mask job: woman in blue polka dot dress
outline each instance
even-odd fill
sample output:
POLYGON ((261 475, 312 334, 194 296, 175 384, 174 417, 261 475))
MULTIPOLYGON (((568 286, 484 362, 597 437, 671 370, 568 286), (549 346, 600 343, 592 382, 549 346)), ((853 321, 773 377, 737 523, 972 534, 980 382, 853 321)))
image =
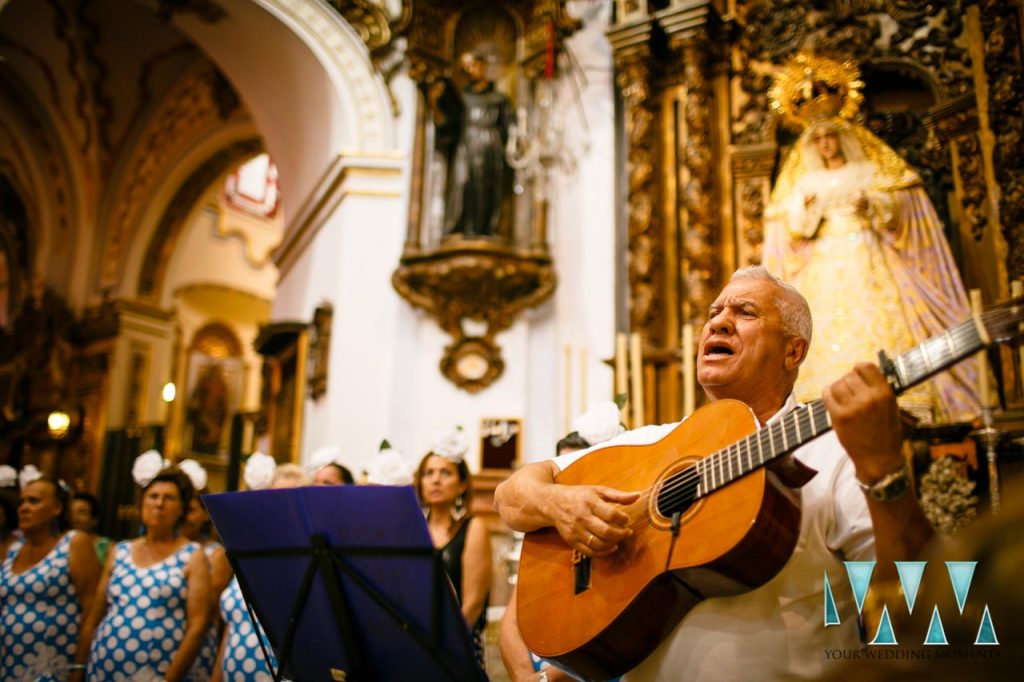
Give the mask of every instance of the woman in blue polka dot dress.
POLYGON ((29 680, 47 682, 64 679, 74 660, 81 613, 88 609, 100 572, 100 567, 89 537, 72 531, 66 534, 64 521, 68 492, 65 484, 37 478, 24 487, 18 516, 23 535, 12 543, 0 568, 0 680, 29 680))
MULTIPOLYGON (((271 665, 275 670, 278 664, 276 657, 262 628, 258 623, 254 626, 236 576, 231 581, 220 597, 220 613, 226 627, 221 639, 217 665, 211 678, 212 682, 268 682, 272 680, 271 665), (261 641, 270 657, 269 665, 260 645, 261 641)), ((245 480, 249 488, 254 490, 268 487, 276 489, 300 487, 310 485, 313 480, 299 468, 289 464, 278 466, 269 482, 254 472, 271 459, 267 456, 257 452, 246 464, 245 480)))
POLYGON ((100 604, 91 612, 85 629, 92 642, 86 678, 92 682, 140 680, 166 680, 170 682, 191 679, 189 673, 205 633, 209 610, 208 592, 209 570, 205 556, 198 545, 179 536, 177 531, 193 493, 192 485, 187 476, 176 469, 164 469, 143 487, 141 518, 146 530, 142 538, 117 544, 108 559, 99 587, 105 595, 105 604, 100 604))
POLYGON ((277 667, 277 660, 262 628, 253 624, 236 578, 234 578, 223 592, 220 601, 220 613, 227 627, 222 644, 220 677, 215 676, 213 680, 223 680, 227 682, 269 682, 274 678, 260 645, 260 638, 271 658, 270 666, 277 667))
POLYGON ((233 574, 233 570, 227 558, 223 545, 213 539, 214 532, 211 520, 198 494, 206 489, 207 473, 204 467, 194 460, 187 459, 178 463, 179 468, 190 478, 196 493, 191 500, 181 530, 182 534, 191 541, 199 544, 206 556, 211 573, 209 594, 210 598, 209 624, 190 676, 198 682, 203 682, 210 679, 216 663, 216 656, 221 634, 219 610, 221 593, 225 590, 233 574))

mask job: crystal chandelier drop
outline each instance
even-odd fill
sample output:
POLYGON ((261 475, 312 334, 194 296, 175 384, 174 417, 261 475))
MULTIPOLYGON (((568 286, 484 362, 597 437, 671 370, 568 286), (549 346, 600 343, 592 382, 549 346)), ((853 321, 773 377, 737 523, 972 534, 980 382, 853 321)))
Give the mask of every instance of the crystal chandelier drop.
MULTIPOLYGON (((531 182, 535 201, 547 201, 551 171, 557 166, 565 170, 572 170, 575 165, 576 157, 566 144, 565 122, 559 96, 560 86, 564 81, 573 94, 573 102, 581 121, 584 151, 587 145, 587 126, 579 95, 579 85, 571 79, 577 74, 569 73, 566 78, 556 78, 555 46, 553 26, 549 25, 547 52, 543 74, 534 80, 531 105, 518 107, 514 124, 510 127, 506 151, 506 157, 509 164, 516 172, 520 182, 531 182)), ((566 49, 561 53, 569 64, 573 64, 572 56, 566 49)))
POLYGON ((515 125, 510 130, 506 153, 508 163, 523 179, 532 181, 535 193, 546 196, 549 173, 556 164, 563 161, 564 135, 564 121, 556 106, 557 102, 554 79, 546 77, 535 82, 532 112, 523 106, 518 107, 515 125))

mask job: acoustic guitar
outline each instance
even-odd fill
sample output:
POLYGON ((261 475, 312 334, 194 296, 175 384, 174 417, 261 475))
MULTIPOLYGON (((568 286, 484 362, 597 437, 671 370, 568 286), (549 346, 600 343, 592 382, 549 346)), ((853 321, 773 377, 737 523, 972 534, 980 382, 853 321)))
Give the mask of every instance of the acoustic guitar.
MULTIPOLYGON (((527 534, 523 543, 517 591, 519 627, 528 648, 584 679, 605 679, 627 672, 645 659, 695 605, 705 598, 739 594, 763 585, 783 568, 798 541, 801 515, 799 493, 784 483, 769 464, 832 429, 829 414, 820 399, 799 407, 769 426, 760 428, 748 406, 735 400, 720 400, 704 406, 655 444, 612 446, 594 451, 563 470, 555 480, 566 485, 590 484, 643 492, 638 502, 624 506, 634 533, 610 556, 587 558, 574 551, 551 526, 527 534)), ((880 352, 882 371, 897 395, 991 344, 1014 339, 1024 316, 1024 297, 994 307, 934 337, 892 361, 880 352)))

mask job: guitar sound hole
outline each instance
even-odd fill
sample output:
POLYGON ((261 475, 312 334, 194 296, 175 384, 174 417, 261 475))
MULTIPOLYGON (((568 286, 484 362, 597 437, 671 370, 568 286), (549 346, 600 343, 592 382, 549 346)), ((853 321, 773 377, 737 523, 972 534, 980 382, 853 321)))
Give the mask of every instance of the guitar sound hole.
POLYGON ((693 505, 697 498, 697 491, 699 476, 696 470, 692 466, 667 477, 662 484, 657 499, 657 511, 665 517, 670 517, 677 512, 683 513, 693 505))

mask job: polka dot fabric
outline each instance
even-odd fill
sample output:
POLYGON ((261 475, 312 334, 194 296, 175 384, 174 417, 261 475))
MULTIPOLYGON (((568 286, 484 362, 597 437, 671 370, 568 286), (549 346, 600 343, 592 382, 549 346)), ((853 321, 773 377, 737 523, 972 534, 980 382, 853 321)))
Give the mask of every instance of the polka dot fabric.
POLYGON ((184 570, 192 556, 200 547, 195 543, 188 543, 163 561, 145 568, 137 568, 131 557, 130 543, 126 541, 115 545, 115 562, 106 593, 108 609, 94 636, 90 656, 87 680, 95 682, 162 679, 184 636, 186 617, 187 583, 184 570))
MULTIPOLYGON (((191 679, 197 682, 206 682, 212 674, 219 643, 219 625, 216 618, 212 618, 202 642, 199 652, 190 672, 191 679)), ((212 576, 213 567, 212 558, 216 551, 222 547, 221 543, 212 542, 202 546, 208 560, 212 576)))
POLYGON ((0 680, 32 680, 47 682, 64 679, 67 664, 73 660, 79 625, 79 602, 69 572, 69 551, 73 531, 64 535, 46 557, 30 569, 18 574, 13 573, 13 563, 23 545, 23 539, 16 540, 9 550, 0 570, 0 680))
POLYGON ((222 664, 223 678, 226 682, 271 682, 273 678, 260 646, 260 637, 271 655, 271 663, 276 669, 277 661, 261 627, 258 635, 249 614, 238 583, 237 578, 233 578, 221 596, 220 605, 222 617, 227 626, 227 631, 222 664))

